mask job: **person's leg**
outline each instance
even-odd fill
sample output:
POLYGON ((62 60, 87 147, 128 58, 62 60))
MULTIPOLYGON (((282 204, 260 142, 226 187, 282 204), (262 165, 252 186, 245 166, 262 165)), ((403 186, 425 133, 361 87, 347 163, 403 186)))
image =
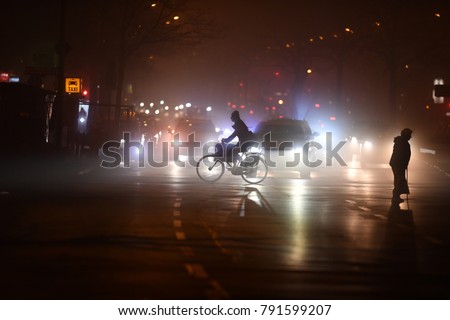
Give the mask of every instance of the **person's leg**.
POLYGON ((392 168, 392 169, 394 177, 394 186, 392 199, 395 200, 401 200, 400 196, 402 187, 406 181, 405 180, 405 171, 403 168, 393 167, 392 168))

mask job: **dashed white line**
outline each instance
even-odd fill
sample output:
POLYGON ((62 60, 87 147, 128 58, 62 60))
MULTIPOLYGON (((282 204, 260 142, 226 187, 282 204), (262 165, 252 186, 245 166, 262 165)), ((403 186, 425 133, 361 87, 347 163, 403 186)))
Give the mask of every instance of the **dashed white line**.
POLYGON ((174 220, 173 222, 173 226, 176 228, 181 228, 182 226, 182 221, 180 220, 174 220))
POLYGON ((178 240, 186 240, 186 236, 184 232, 175 232, 175 235, 178 240))
POLYGON ((430 242, 441 245, 443 244, 443 241, 437 239, 429 236, 426 236, 423 238, 430 242))
POLYGON ((203 266, 199 264, 186 264, 185 266, 189 274, 197 278, 201 279, 205 279, 209 277, 203 266))

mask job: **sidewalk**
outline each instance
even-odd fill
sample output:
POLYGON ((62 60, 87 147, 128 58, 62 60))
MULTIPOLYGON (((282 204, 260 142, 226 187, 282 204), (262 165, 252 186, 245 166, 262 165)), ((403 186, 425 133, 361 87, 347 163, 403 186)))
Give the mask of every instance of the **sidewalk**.
POLYGON ((62 187, 70 185, 78 175, 82 175, 99 165, 100 161, 96 156, 81 157, 62 155, 42 155, 38 156, 24 155, 4 157, 0 160, 0 192, 6 192, 44 189, 49 188, 62 187))

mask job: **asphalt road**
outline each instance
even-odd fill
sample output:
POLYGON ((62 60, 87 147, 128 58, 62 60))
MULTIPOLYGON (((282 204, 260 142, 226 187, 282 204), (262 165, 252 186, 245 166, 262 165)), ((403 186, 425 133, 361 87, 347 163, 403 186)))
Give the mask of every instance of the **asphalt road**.
POLYGON ((96 166, 63 168, 58 167, 4 172, 0 190, 0 299, 450 299, 450 254, 449 175, 432 164, 423 155, 414 154, 409 170, 410 199, 396 206, 391 206, 392 174, 388 167, 379 165, 363 169, 355 167, 322 167, 314 171, 310 180, 300 179, 297 171, 272 169, 267 179, 260 185, 248 185, 239 177, 227 173, 214 185, 202 182, 191 167, 103 169, 96 166))

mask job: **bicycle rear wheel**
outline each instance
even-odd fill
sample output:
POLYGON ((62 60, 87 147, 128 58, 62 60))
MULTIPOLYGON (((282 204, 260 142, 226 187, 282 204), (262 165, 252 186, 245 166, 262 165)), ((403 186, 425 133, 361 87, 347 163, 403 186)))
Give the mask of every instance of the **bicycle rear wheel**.
POLYGON ((265 161, 261 156, 257 156, 257 157, 256 161, 253 160, 251 166, 246 166, 243 168, 243 172, 241 176, 246 182, 253 184, 257 184, 262 182, 266 177, 268 173, 268 167, 265 161))
POLYGON ((203 181, 210 182, 214 182, 221 178, 225 170, 224 162, 213 155, 206 155, 201 158, 197 163, 196 170, 197 174, 203 181))

